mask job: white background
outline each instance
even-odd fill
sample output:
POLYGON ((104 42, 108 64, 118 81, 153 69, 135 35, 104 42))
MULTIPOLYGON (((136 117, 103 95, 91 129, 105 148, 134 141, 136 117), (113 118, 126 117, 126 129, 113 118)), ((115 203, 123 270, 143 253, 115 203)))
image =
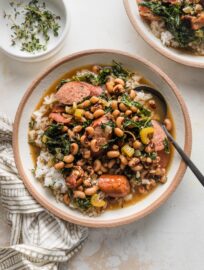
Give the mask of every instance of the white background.
MULTIPOLYGON (((177 190, 166 203, 155 212, 138 222, 115 229, 90 229, 90 235, 82 251, 75 256, 65 268, 71 270, 157 270, 204 270, 204 190, 189 170, 186 174, 177 190)), ((192 159, 204 173, 204 70, 186 67, 166 59, 149 47, 134 31, 127 17, 121 0, 66 0, 72 18, 71 29, 64 48, 57 56, 44 62, 32 64, 19 63, 0 53, 0 110, 13 118, 20 100, 30 83, 37 75, 58 58, 83 49, 104 48, 118 49, 145 57, 161 68, 174 80, 181 92, 187 104, 192 122, 193 134, 193 144, 192 159)), ((9 241, 9 229, 6 223, 5 212, 0 207, 0 245, 7 245, 9 241)))

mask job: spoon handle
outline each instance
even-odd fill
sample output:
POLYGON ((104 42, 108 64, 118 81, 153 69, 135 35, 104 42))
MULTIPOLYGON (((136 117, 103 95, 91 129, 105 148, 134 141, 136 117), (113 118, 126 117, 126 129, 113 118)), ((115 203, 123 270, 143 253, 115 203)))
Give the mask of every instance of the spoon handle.
POLYGON ((165 126, 164 125, 162 126, 168 138, 172 143, 175 148, 182 158, 186 164, 191 170, 203 186, 204 186, 204 177, 202 173, 200 171, 191 160, 185 153, 182 149, 178 144, 167 130, 165 126))

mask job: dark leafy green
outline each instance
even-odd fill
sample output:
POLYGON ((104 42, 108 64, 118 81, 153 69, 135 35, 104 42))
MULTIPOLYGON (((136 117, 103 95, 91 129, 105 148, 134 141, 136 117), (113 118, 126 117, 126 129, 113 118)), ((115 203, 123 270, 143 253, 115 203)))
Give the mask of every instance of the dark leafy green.
POLYGON ((154 15, 156 15, 160 17, 164 20, 167 30, 169 30, 172 34, 173 35, 175 40, 179 43, 180 47, 187 47, 189 43, 196 40, 195 31, 191 29, 191 28, 188 21, 186 20, 182 20, 181 18, 182 14, 182 10, 184 6, 183 4, 176 4, 166 3, 159 1, 146 1, 139 4, 142 6, 144 6, 150 9, 154 15))
POLYGON ((58 124, 53 124, 49 126, 42 136, 43 143, 45 144, 49 152, 54 155, 60 154, 65 155, 69 154, 70 148, 70 142, 68 138, 67 134, 62 131, 63 126, 58 124))
POLYGON ((125 104, 125 105, 129 107, 133 106, 139 109, 140 111, 140 113, 137 113, 145 116, 147 116, 149 117, 151 115, 151 111, 145 108, 140 102, 132 101, 128 95, 128 93, 127 95, 126 93, 122 95, 121 102, 125 104))
POLYGON ((79 198, 75 199, 75 202, 78 207, 84 210, 86 210, 91 207, 90 197, 87 197, 83 199, 79 198))
POLYGON ((163 142, 164 146, 164 150, 166 154, 170 154, 170 146, 169 142, 167 138, 165 138, 163 142))

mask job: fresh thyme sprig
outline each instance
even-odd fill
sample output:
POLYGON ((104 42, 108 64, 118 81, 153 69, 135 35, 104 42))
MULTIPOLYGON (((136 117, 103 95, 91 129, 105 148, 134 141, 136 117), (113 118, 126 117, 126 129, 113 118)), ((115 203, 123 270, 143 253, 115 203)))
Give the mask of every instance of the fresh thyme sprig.
POLYGON ((4 18, 7 18, 11 23, 11 29, 13 32, 11 36, 11 45, 14 46, 18 43, 20 43, 22 51, 26 51, 30 53, 34 53, 34 52, 47 49, 47 45, 50 39, 50 35, 57 37, 59 33, 60 26, 58 22, 61 17, 56 15, 46 8, 46 4, 44 2, 40 5, 39 0, 32 0, 26 5, 21 4, 23 3, 12 1, 14 2, 10 2, 10 5, 13 9, 14 15, 4 13, 4 18), (16 21, 17 17, 21 17, 22 23, 19 25, 16 21))

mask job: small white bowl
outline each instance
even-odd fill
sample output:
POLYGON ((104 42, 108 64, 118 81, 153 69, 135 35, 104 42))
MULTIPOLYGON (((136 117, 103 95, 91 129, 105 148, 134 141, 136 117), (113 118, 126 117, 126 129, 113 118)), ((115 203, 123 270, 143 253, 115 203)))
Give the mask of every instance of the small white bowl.
POLYGON ((126 11, 130 21, 135 29, 146 42, 152 47, 160 53, 164 55, 166 57, 177 62, 188 66, 200 68, 204 68, 204 56, 197 56, 186 52, 181 50, 176 49, 163 45, 160 39, 154 36, 149 26, 141 17, 139 13, 137 1, 135 0, 123 0, 126 11))
MULTIPOLYGON (((11 26, 7 18, 4 18, 4 13, 8 14, 12 14, 12 9, 10 5, 8 0, 1 0, 0 21, 0 48, 4 53, 13 58, 20 61, 27 62, 35 62, 44 60, 52 56, 58 52, 61 48, 64 42, 69 30, 70 24, 70 15, 67 8, 64 0, 49 0, 41 1, 46 3, 46 7, 55 14, 60 16, 59 25, 60 23, 59 35, 58 37, 54 37, 51 35, 45 51, 41 51, 33 53, 26 52, 21 50, 20 45, 17 44, 14 46, 11 45, 11 39, 12 31, 9 26, 11 26)), ((25 4, 30 2, 30 0, 25 0, 24 2, 25 4)), ((20 21, 20 15, 19 18, 20 21)))
POLYGON ((191 142, 192 140, 190 119, 184 102, 178 90, 172 81, 158 68, 146 60, 123 52, 110 50, 89 50, 68 56, 57 62, 46 70, 30 85, 21 102, 17 111, 14 125, 13 140, 13 146, 15 159, 19 174, 30 192, 38 202, 51 212, 57 216, 68 221, 90 227, 110 227, 117 226, 128 223, 143 217, 151 212, 161 205, 172 193, 180 182, 186 169, 186 165, 182 161, 179 155, 175 152, 168 172, 168 180, 166 184, 159 186, 144 199, 133 205, 123 208, 117 210, 107 211, 100 216, 96 217, 89 217, 84 215, 79 212, 68 207, 64 204, 58 203, 49 190, 45 189, 39 181, 37 181, 32 173, 33 166, 33 161, 30 155, 30 149, 27 141, 28 125, 31 115, 39 101, 42 97, 44 92, 51 84, 68 71, 88 65, 99 64, 109 65, 114 60, 123 64, 127 68, 131 70, 137 70, 159 90, 165 98, 170 107, 175 124, 175 132, 177 141, 188 155, 190 155, 191 149, 191 142))

